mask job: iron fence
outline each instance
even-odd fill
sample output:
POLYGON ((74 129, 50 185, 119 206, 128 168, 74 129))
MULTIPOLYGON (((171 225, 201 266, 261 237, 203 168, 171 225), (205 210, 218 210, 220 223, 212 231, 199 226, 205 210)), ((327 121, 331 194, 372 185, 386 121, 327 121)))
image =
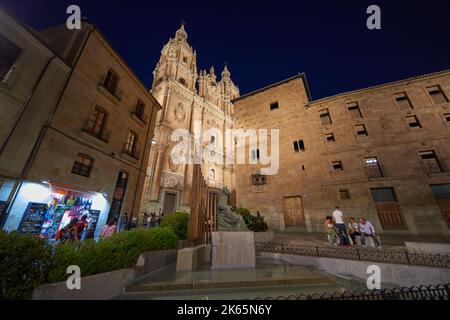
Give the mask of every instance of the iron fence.
POLYGON ((256 300, 356 300, 417 300, 450 300, 450 284, 443 285, 435 285, 414 287, 410 287, 376 290, 371 290, 348 292, 341 292, 317 294, 305 294, 262 298, 260 297, 253 299, 256 300))
POLYGON ((450 254, 431 254, 410 252, 406 250, 398 250, 378 249, 351 247, 352 248, 330 246, 308 245, 273 243, 256 243, 256 248, 257 252, 264 252, 320 257, 334 258, 351 260, 364 261, 387 263, 444 268, 450 268, 450 254))

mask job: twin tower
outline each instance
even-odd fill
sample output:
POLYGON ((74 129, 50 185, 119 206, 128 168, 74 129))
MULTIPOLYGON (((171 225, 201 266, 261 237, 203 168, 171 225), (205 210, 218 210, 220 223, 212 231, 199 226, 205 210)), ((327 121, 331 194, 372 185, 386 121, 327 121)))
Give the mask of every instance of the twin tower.
MULTIPOLYGON (((231 79, 231 74, 226 65, 219 81, 212 66, 209 71, 202 70, 198 72, 196 51, 189 45, 187 33, 182 25, 173 38, 169 40, 162 50, 160 59, 154 72, 154 79, 151 91, 162 107, 157 117, 153 142, 147 173, 148 177, 144 192, 143 207, 148 212, 162 213, 166 216, 175 211, 189 210, 190 196, 193 174, 193 164, 180 164, 171 157, 172 151, 177 142, 172 141, 171 136, 176 129, 183 129, 194 132, 194 124, 201 127, 202 132, 212 129, 223 131, 233 128, 233 105, 232 100, 238 98, 240 94, 238 88, 231 79)), ((215 163, 202 163, 202 173, 206 178, 211 194, 226 186, 231 192, 231 203, 235 202, 235 180, 234 167, 230 165, 219 165, 215 163)), ((220 156, 227 157, 225 150, 215 148, 209 151, 216 153, 220 156)), ((203 143, 202 151, 211 147, 210 143, 203 143)), ((215 140, 212 136, 210 142, 215 140)))

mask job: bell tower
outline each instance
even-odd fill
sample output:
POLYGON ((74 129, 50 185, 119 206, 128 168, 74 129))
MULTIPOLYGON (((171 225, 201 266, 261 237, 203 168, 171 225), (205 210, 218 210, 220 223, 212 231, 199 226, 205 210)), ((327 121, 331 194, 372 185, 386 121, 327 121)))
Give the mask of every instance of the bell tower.
POLYGON ((178 82, 195 93, 196 88, 197 74, 197 64, 196 53, 187 41, 188 36, 183 23, 175 34, 175 38, 171 38, 167 44, 164 47, 161 53, 160 59, 153 74, 154 74, 152 89, 154 89, 166 80, 170 80, 178 82))

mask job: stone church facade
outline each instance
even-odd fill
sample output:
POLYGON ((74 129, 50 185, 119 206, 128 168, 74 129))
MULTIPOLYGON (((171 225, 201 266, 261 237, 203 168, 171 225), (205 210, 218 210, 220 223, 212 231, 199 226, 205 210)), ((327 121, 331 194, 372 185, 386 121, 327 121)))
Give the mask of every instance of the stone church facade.
MULTIPOLYGON (((188 36, 183 25, 176 33, 175 38, 169 40, 162 50, 160 59, 154 72, 154 80, 151 92, 161 105, 163 109, 159 113, 156 123, 154 140, 148 168, 148 177, 143 199, 144 209, 149 212, 169 214, 177 210, 189 210, 190 194, 193 172, 193 163, 181 163, 174 161, 171 154, 178 141, 172 141, 172 135, 175 130, 184 130, 191 133, 196 132, 203 132, 200 143, 202 152, 213 152, 219 157, 226 157, 225 150, 214 134, 204 135, 210 129, 214 129, 222 132, 233 127, 233 105, 231 101, 239 96, 239 90, 231 79, 231 75, 226 65, 221 75, 221 80, 217 79, 214 68, 207 71, 197 69, 197 54, 188 42, 188 36)), ((208 186, 213 190, 218 190, 226 186, 230 191, 234 190, 235 179, 233 166, 208 162, 204 162, 202 166, 202 172, 207 178, 208 186)))

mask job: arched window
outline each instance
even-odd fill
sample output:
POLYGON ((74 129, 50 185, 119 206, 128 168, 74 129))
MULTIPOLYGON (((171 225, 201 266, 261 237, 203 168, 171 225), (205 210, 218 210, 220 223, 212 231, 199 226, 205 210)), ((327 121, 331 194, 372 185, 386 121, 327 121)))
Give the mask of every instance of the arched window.
POLYGON ((93 158, 85 154, 79 153, 76 158, 72 168, 72 173, 75 174, 87 177, 89 177, 93 164, 93 158))
POLYGON ((216 176, 215 171, 216 170, 212 169, 210 171, 210 179, 211 179, 215 180, 216 176))

